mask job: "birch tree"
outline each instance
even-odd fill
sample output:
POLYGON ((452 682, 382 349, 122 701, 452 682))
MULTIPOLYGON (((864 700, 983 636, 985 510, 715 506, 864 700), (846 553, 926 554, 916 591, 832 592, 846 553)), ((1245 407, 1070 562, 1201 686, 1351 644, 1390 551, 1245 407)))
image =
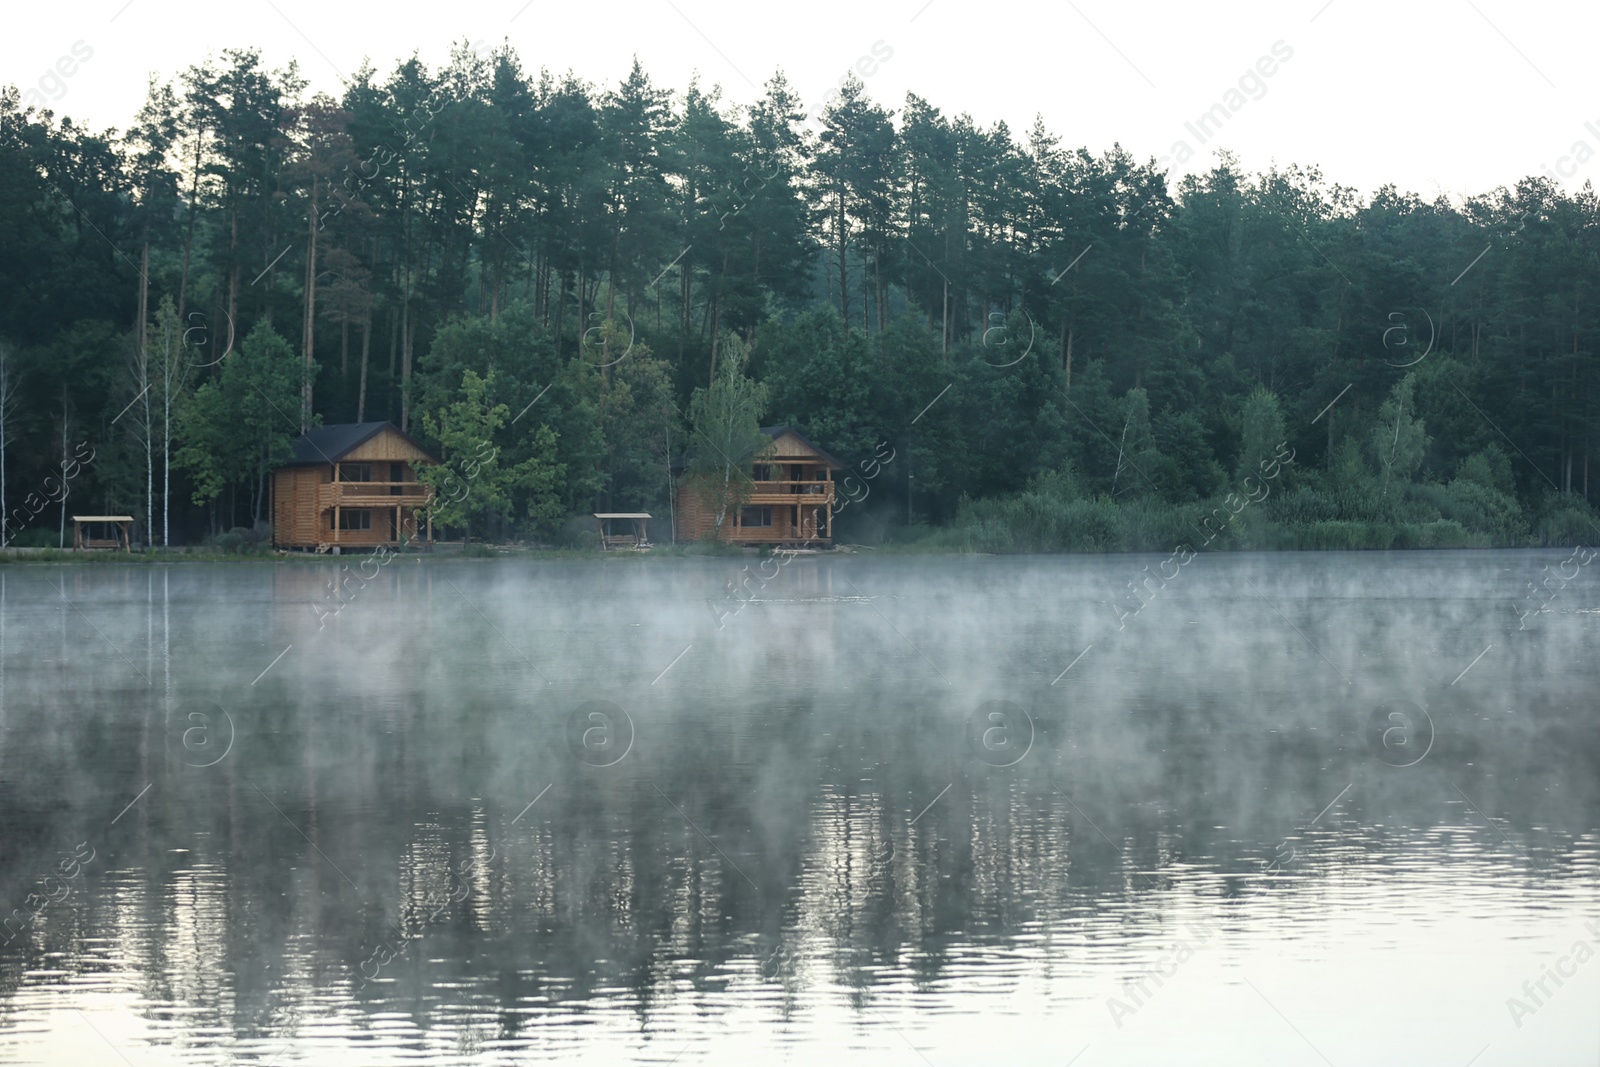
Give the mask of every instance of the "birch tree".
POLYGON ((718 539, 731 509, 742 506, 751 491, 753 457, 769 442, 759 425, 767 404, 767 387, 745 375, 749 354, 746 344, 734 334, 722 341, 723 357, 718 363, 717 376, 709 388, 696 389, 690 402, 690 420, 694 433, 688 472, 710 509, 716 512, 711 538, 718 539))
POLYGON ((6 479, 6 447, 15 440, 18 393, 17 373, 10 347, 0 344, 0 547, 4 547, 9 540, 6 479))
MULTIPOLYGON (((168 547, 170 543, 170 513, 172 456, 177 429, 176 421, 191 364, 189 358, 190 348, 185 340, 188 331, 182 330, 180 317, 171 297, 162 300, 157 313, 153 358, 147 360, 152 395, 146 397, 147 406, 159 410, 159 431, 155 419, 151 419, 151 436, 159 440, 162 474, 161 546, 168 547)), ((226 344, 231 348, 231 329, 226 344)), ((222 358, 228 358, 226 348, 222 358)))
POLYGON ((154 540, 153 481, 154 470, 153 431, 150 392, 150 366, 147 329, 142 326, 134 335, 130 348, 129 373, 134 394, 123 414, 117 418, 128 418, 129 435, 143 451, 145 476, 145 499, 144 520, 146 545, 154 540))

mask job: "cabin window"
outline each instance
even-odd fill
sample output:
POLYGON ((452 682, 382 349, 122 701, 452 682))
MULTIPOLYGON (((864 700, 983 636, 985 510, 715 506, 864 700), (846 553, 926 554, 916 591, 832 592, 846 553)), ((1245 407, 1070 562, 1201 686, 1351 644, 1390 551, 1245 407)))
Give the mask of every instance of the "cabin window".
POLYGON ((759 482, 774 480, 772 466, 761 464, 753 465, 752 472, 752 480, 759 482))
POLYGON ((372 482, 372 465, 368 463, 346 463, 339 466, 339 480, 346 482, 372 482))
POLYGON ((772 508, 768 506, 747 506, 742 509, 740 523, 743 528, 772 527, 772 508))
POLYGON ((359 509, 342 509, 339 514, 339 529, 343 531, 365 531, 371 529, 371 510, 359 509))

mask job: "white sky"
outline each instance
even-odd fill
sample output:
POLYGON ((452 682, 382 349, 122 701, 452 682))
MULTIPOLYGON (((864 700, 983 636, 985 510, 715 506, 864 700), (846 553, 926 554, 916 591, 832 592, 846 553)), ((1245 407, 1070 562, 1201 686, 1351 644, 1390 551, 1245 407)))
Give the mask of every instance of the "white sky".
MULTIPOLYGON (((616 85, 636 53, 656 85, 681 90, 697 70, 704 85, 720 84, 728 101, 748 102, 778 67, 813 105, 878 41, 893 54, 865 79, 872 98, 898 111, 911 90, 951 115, 966 111, 982 126, 1004 119, 1020 140, 1038 112, 1065 146, 1102 150, 1119 141, 1140 158, 1169 155, 1180 138, 1197 151, 1176 173, 1206 168, 1217 146, 1232 150, 1251 172, 1275 163, 1317 164, 1328 179, 1368 192, 1387 181, 1429 197, 1480 192, 1556 166, 1580 140, 1600 152, 1600 67, 1590 53, 1600 34, 1600 5, 1499 0, 1331 0, 1115 3, 1110 0, 904 0, 773 5, 723 0, 617 0, 603 5, 556 0, 367 4, 326 0, 92 0, 83 3, 9 4, 0 46, 0 79, 30 90, 81 39, 93 53, 56 86, 55 110, 98 128, 126 125, 141 102, 149 72, 169 78, 205 55, 233 46, 257 45, 269 67, 296 57, 314 89, 332 91, 368 56, 383 74, 414 50, 433 68, 444 61, 452 41, 512 42, 529 70, 571 71, 602 86, 616 85), (1280 40, 1293 52, 1264 82, 1265 95, 1246 101, 1204 145, 1184 127, 1214 105, 1280 40)), ((1600 158, 1565 162, 1569 190, 1600 174, 1600 158)))

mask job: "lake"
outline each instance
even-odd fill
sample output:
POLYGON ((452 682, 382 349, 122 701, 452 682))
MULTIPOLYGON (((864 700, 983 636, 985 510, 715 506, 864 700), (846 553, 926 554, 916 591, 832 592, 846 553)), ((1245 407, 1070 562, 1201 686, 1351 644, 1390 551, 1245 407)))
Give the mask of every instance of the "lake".
POLYGON ((569 560, 406 558, 247 565, 27 565, 0 572, 0 1062, 36 1064, 891 1064, 1568 1065, 1600 1060, 1600 660, 1600 574, 1581 553, 1546 551, 1031 557, 844 556, 569 560))

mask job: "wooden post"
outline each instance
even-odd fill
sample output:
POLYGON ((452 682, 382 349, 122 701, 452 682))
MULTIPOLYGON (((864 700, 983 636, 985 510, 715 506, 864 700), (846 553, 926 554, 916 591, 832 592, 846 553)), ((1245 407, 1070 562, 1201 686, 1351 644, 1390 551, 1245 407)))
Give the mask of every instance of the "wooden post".
POLYGON ((828 535, 826 535, 827 542, 831 543, 833 536, 832 520, 833 502, 834 498, 833 494, 832 477, 831 469, 826 470, 826 480, 830 483, 826 490, 827 494, 826 501, 828 535))

